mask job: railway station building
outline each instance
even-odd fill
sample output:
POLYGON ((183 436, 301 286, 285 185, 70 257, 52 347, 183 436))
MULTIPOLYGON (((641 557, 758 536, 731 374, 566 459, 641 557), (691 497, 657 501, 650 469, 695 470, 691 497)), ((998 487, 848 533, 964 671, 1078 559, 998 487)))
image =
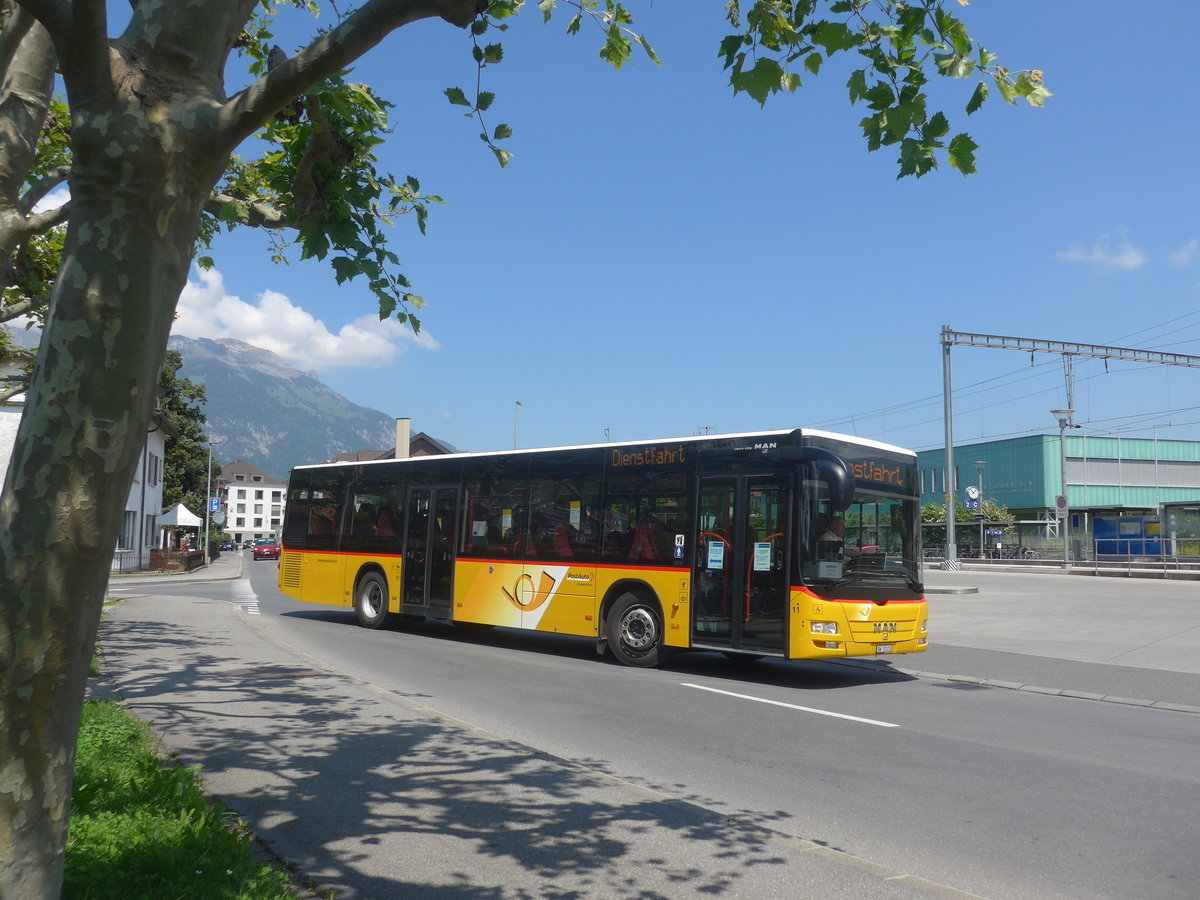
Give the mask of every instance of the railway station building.
MULTIPOLYGON (((1112 436, 1068 435, 1060 440, 1060 434, 1043 434, 954 446, 956 481, 950 492, 959 504, 966 500, 968 492, 1006 507, 1014 521, 1022 523, 1022 544, 1039 536, 1060 541, 1059 498, 1063 493, 1064 455, 1067 533, 1078 559, 1110 555, 1193 555, 1200 552, 1200 441, 1112 436)), ((921 504, 944 504, 947 491, 944 448, 918 453, 921 504)), ((969 537, 977 521, 957 523, 969 537)))

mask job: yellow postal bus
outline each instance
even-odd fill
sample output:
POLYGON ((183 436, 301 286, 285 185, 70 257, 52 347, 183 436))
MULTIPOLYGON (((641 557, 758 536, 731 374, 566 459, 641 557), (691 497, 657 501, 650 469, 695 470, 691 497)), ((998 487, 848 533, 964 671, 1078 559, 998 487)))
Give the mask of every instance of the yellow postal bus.
POLYGON ((927 608, 921 578, 915 453, 851 436, 798 429, 548 449, 465 454, 297 467, 290 475, 278 583, 282 592, 301 601, 352 607, 360 624, 371 629, 422 617, 590 637, 625 665, 654 666, 672 649, 716 650, 732 655, 809 659, 920 652, 927 648, 927 608))

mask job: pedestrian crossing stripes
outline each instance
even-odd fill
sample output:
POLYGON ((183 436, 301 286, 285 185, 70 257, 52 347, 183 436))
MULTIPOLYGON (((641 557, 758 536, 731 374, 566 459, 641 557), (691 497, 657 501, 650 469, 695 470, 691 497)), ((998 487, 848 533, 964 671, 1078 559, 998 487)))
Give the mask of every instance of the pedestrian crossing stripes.
POLYGON ((258 597, 249 582, 240 578, 233 586, 233 602, 240 606, 247 615, 261 615, 258 597))

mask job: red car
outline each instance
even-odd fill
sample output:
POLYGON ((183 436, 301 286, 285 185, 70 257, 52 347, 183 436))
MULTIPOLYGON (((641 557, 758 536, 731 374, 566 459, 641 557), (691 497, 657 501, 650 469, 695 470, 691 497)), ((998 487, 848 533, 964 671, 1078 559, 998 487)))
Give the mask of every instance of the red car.
POLYGON ((273 541, 264 541, 266 542, 256 543, 253 548, 253 560, 268 559, 280 559, 280 553, 279 545, 273 541))

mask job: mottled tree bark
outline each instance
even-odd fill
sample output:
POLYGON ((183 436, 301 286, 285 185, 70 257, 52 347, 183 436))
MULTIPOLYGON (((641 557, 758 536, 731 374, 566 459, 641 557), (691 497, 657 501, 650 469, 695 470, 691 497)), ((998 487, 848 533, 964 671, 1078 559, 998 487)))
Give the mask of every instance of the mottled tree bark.
MULTIPOLYGON (((137 4, 130 28, 117 40, 107 39, 104 0, 0 0, 0 11, 26 10, 41 22, 18 36, 7 17, 1 39, 20 40, 23 52, 0 56, 0 77, 36 77, 30 40, 52 38, 72 111, 71 207, 63 256, 0 507, 0 897, 56 898, 61 888, 74 753, 88 669, 129 486, 155 404, 158 376, 178 297, 186 282, 200 215, 235 146, 295 96, 345 66, 399 26, 435 15, 462 27, 478 12, 478 0, 371 0, 339 27, 230 100, 220 80, 226 58, 257 0, 208 0, 186 4, 137 4)), ((0 173, 29 168, 16 152, 22 135, 32 144, 29 120, 0 112, 0 139, 6 125, 15 129, 7 147, 0 141, 0 173)), ((0 215, 14 210, 13 192, 5 192, 0 215)))

